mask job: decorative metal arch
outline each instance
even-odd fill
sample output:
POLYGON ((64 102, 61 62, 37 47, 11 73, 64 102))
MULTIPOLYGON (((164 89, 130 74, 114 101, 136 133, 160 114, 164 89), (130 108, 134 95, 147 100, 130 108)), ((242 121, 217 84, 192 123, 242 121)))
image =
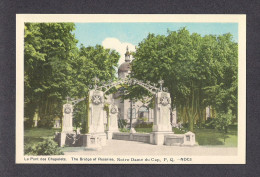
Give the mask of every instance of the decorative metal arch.
MULTIPOLYGON (((100 82, 101 86, 98 86, 97 83, 100 80, 96 77, 91 80, 95 82, 95 83, 92 87, 90 84, 89 88, 91 89, 103 91, 105 93, 114 87, 121 84, 134 85, 136 84, 144 88, 153 94, 155 94, 160 91, 168 92, 168 90, 166 87, 162 87, 162 86, 164 82, 165 81, 161 80, 158 82, 160 86, 160 88, 156 88, 157 84, 153 83, 150 83, 150 81, 145 82, 134 78, 127 77, 123 79, 120 79, 116 81, 109 80, 108 82, 100 82), (104 91, 102 90, 105 89, 104 91)), ((75 100, 72 100, 72 105, 74 106, 80 102, 86 99, 86 97, 75 100)), ((69 98, 70 97, 67 97, 67 103, 69 98)))
POLYGON ((70 98, 72 100, 71 103, 73 106, 74 106, 80 102, 86 99, 86 97, 75 100, 73 99, 75 98, 71 98, 67 96, 67 98, 66 96, 67 102, 68 104, 70 98))
POLYGON ((153 94, 155 94, 160 91, 167 91, 167 88, 162 88, 163 81, 161 80, 159 81, 160 87, 161 88, 157 88, 155 83, 150 83, 150 81, 147 81, 146 83, 140 80, 133 78, 125 77, 127 78, 116 80, 118 81, 111 81, 111 80, 105 83, 103 82, 101 82, 101 86, 97 86, 96 82, 100 80, 97 78, 93 78, 93 81, 95 81, 95 85, 92 87, 96 90, 101 90, 105 89, 104 92, 105 93, 112 88, 118 85, 123 84, 133 85, 136 84, 144 88, 153 94))
POLYGON ((80 102, 86 99, 86 97, 85 97, 83 98, 82 98, 75 100, 72 101, 72 105, 74 106, 80 102))

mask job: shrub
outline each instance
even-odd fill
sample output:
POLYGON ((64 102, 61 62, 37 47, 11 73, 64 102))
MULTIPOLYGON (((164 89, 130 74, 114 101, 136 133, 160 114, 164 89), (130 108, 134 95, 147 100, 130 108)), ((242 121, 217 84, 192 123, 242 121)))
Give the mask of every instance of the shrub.
POLYGON ((136 120, 140 123, 147 122, 148 120, 148 118, 144 117, 140 118, 139 118, 136 120))
POLYGON ((214 127, 220 131, 224 131, 222 132, 227 133, 228 129, 228 127, 232 122, 232 115, 230 110, 228 113, 219 113, 217 117, 214 121, 214 127))
POLYGON ((25 148, 25 155, 62 155, 64 154, 58 146, 58 144, 51 138, 47 138, 42 142, 38 143, 34 145, 26 145, 25 148))
POLYGON ((174 126, 173 131, 175 134, 183 134, 188 132, 188 129, 182 128, 184 129, 180 128, 175 128, 174 126))
POLYGON ((146 123, 148 122, 144 122, 139 124, 138 124, 134 127, 137 128, 152 128, 153 124, 152 122, 146 123))

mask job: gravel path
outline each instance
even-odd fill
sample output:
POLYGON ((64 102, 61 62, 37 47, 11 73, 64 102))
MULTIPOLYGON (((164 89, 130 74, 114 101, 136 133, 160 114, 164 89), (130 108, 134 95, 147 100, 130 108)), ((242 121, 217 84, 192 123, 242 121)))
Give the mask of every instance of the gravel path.
POLYGON ((198 146, 190 147, 168 146, 160 146, 148 144, 140 142, 131 141, 115 140, 108 140, 106 146, 102 147, 102 149, 98 150, 86 150, 85 151, 83 147, 74 147, 64 148, 64 151, 65 155, 141 155, 182 155, 205 156, 215 156, 213 155, 219 156, 217 155, 226 156, 232 156, 237 155, 237 148, 235 147, 212 146, 198 146))

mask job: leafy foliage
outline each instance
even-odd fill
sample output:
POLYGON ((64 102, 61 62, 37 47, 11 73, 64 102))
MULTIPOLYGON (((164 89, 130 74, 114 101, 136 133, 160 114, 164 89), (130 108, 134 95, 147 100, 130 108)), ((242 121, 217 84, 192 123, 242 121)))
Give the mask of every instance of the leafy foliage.
POLYGON ((233 117, 231 111, 227 112, 229 113, 219 113, 217 119, 214 119, 214 127, 220 131, 223 131, 221 132, 227 133, 228 131, 228 126, 232 123, 232 119, 233 117))
POLYGON ((62 101, 69 91, 68 82, 70 78, 70 60, 74 58, 77 51, 76 45, 77 41, 72 33, 71 33, 75 28, 73 23, 25 23, 24 52, 24 60, 25 98, 25 117, 28 117, 32 121, 35 113, 38 112, 40 119, 50 121, 41 121, 46 123, 46 127, 56 116, 61 117, 62 115, 62 101))
POLYGON ((70 80, 70 95, 75 98, 79 98, 86 97, 86 101, 78 104, 75 108, 76 110, 74 116, 75 122, 82 123, 82 132, 87 132, 88 130, 87 120, 86 116, 88 116, 88 104, 89 99, 88 97, 89 85, 95 84, 93 80, 91 80, 95 77, 99 77, 101 83, 108 80, 115 79, 115 75, 116 71, 115 68, 117 65, 119 59, 119 55, 116 51, 108 49, 104 49, 101 45, 97 45, 94 47, 88 46, 90 47, 85 47, 81 45, 78 56, 76 59, 71 62, 72 72, 72 78, 74 78, 70 80))
POLYGON ((25 146, 25 155, 62 155, 64 154, 58 146, 58 144, 51 138, 46 138, 44 141, 37 144, 30 146, 32 145, 25 146))
MULTIPOLYGON (((171 95, 172 103, 172 107, 177 107, 178 116, 183 123, 189 123, 189 130, 193 131, 193 124, 203 122, 203 110, 210 105, 218 112, 226 112, 230 109, 236 116, 237 108, 237 43, 233 43, 231 34, 225 34, 220 36, 208 35, 203 37, 196 33, 190 34, 187 29, 183 28, 177 31, 168 31, 168 36, 150 34, 140 43, 134 55, 135 60, 132 63, 132 67, 135 78, 156 83, 161 79, 165 80, 164 86, 168 88, 171 95)), ((133 91, 133 95, 139 94, 133 91)), ((146 93, 142 92, 143 96, 146 93)))
MULTIPOLYGON (((89 85, 93 83, 92 78, 96 76, 100 78, 102 82, 108 80, 115 78, 115 68, 119 59, 119 55, 115 50, 105 49, 100 45, 85 47, 82 44, 79 49, 76 45, 78 41, 75 39, 75 35, 71 32, 75 29, 74 23, 26 23, 25 26, 24 50, 25 70, 25 117, 29 118, 31 124, 27 123, 30 127, 36 112, 39 116, 40 120, 39 125, 43 127, 50 127, 55 117, 62 118, 62 106, 67 95, 76 99, 79 98, 86 97, 88 94, 89 85)), ((83 131, 87 131, 86 119, 88 103, 83 102, 83 104, 79 104, 75 107, 74 124, 76 127, 83 126, 83 131)))

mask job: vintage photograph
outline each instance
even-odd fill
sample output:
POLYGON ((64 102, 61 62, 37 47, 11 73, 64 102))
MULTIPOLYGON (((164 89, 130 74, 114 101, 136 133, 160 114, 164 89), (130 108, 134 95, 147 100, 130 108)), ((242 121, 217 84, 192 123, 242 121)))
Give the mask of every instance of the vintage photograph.
POLYGON ((41 15, 19 14, 17 18, 17 66, 16 157, 16 163, 101 164, 245 164, 246 124, 245 74, 246 50, 245 15, 41 15))

